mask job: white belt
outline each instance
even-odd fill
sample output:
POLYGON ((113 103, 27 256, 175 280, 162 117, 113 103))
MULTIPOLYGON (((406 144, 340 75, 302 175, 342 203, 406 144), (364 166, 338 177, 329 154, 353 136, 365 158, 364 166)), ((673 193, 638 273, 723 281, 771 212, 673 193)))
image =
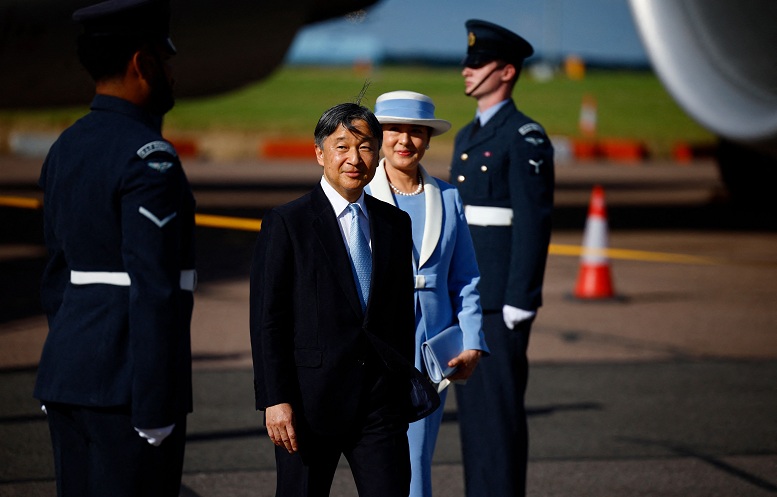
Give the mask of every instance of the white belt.
POLYGON ((78 271, 72 270, 70 280, 72 284, 80 285, 100 283, 118 286, 130 286, 131 283, 129 274, 125 272, 96 272, 78 271))
POLYGON ((512 226, 513 210, 510 208, 479 206, 465 205, 464 210, 465 216, 469 225, 486 226, 512 226))
POLYGON ((437 274, 428 274, 424 275, 422 274, 420 275, 415 275, 415 290, 428 289, 432 289, 436 288, 437 274))
MULTIPOLYGON (((73 285, 100 284, 106 284, 118 286, 130 286, 131 282, 129 274, 125 272, 104 272, 78 271, 72 270, 70 280, 73 285)), ((180 274, 180 288, 187 291, 194 291, 197 281, 197 275, 196 270, 182 270, 180 274)))

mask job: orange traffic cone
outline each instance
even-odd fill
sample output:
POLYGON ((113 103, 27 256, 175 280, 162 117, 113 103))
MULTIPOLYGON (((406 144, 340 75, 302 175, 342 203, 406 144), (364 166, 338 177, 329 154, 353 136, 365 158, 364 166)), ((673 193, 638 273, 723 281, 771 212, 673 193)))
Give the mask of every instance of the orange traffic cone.
POLYGON ((614 297, 614 292, 607 253, 608 241, 608 227, 603 188, 598 185, 593 188, 590 202, 587 221, 585 227, 580 269, 574 295, 577 299, 605 299, 614 297))

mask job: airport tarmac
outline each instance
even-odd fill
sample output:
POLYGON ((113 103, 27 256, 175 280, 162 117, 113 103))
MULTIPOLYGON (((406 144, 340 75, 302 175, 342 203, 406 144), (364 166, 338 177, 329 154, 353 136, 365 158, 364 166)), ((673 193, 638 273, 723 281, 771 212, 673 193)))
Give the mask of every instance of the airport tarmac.
MULTIPOLYGON (((637 164, 575 163, 557 167, 557 204, 544 292, 545 301, 533 330, 530 347, 531 375, 527 396, 531 444, 527 496, 536 497, 680 496, 685 497, 777 495, 777 229, 772 213, 745 212, 729 204, 713 163, 702 161, 684 165, 654 161, 637 164), (580 301, 571 297, 580 264, 575 249, 581 242, 592 185, 604 185, 608 210, 610 263, 617 298, 603 301, 580 301)), ((182 497, 259 497, 275 495, 273 452, 253 406, 248 335, 248 280, 254 232, 200 227, 197 234, 200 278, 193 321, 195 411, 190 418, 182 497)), ((45 419, 31 395, 37 361, 47 328, 37 306, 37 285, 45 254, 41 246, 40 211, 0 206, 0 496, 54 496, 53 469, 45 419)), ((201 213, 259 218, 266 209, 308 190, 320 176, 320 167, 307 162, 226 162, 186 161, 201 213)), ((455 399, 450 396, 438 444, 433 472, 435 495, 464 496, 455 399)), ((40 198, 34 185, 40 160, 0 157, 0 196, 40 198)), ((347 465, 341 465, 331 495, 356 496, 347 465)), ((444 161, 428 165, 433 174, 447 177, 444 161)))

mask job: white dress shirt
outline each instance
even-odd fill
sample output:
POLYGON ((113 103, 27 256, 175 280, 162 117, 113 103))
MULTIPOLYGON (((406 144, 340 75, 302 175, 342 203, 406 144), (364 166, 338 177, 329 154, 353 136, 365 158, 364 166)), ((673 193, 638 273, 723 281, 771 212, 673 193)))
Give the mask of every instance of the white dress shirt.
MULTIPOLYGON (((323 175, 321 181, 322 188, 327 198, 332 206, 337 218, 343 240, 350 257, 349 237, 351 221, 351 216, 347 206, 352 202, 349 202, 338 193, 329 183, 323 175)), ((363 191, 359 198, 354 203, 359 205, 362 219, 366 221, 361 223, 363 233, 371 249, 371 241, 369 225, 369 218, 366 207, 364 203, 364 195, 363 191)))

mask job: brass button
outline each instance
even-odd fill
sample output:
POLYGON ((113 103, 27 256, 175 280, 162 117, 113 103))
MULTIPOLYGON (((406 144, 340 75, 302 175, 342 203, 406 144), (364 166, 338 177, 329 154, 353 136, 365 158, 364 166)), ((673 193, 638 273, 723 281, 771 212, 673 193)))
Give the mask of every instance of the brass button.
POLYGON ((482 172, 487 172, 488 168, 486 165, 482 165, 480 168, 482 172))
POLYGON ((469 157, 467 153, 462 153, 461 158, 461 160, 465 161, 468 160, 468 156, 469 157))
POLYGON ((461 175, 460 174, 457 178, 457 180, 460 184, 461 183, 465 181, 465 176, 461 175))

